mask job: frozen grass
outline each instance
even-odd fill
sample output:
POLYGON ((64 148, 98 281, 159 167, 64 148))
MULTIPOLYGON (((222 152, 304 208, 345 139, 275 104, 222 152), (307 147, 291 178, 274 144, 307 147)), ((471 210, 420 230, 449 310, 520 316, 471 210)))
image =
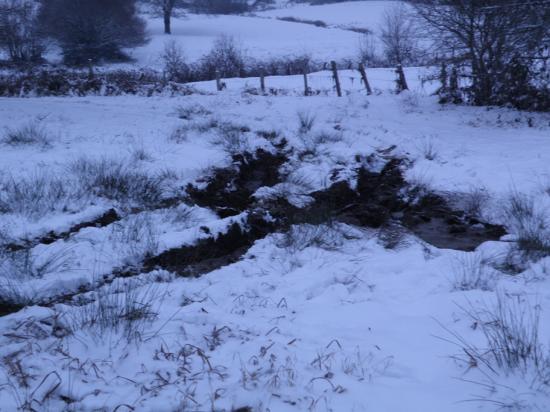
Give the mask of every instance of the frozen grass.
POLYGON ((115 223, 111 226, 110 240, 111 240, 116 254, 126 266, 135 267, 139 268, 140 264, 143 260, 156 254, 159 248, 159 234, 151 217, 147 212, 135 215, 132 215, 127 218, 115 223))
MULTIPOLYGON (((174 191, 177 176, 169 170, 155 173, 150 173, 123 160, 79 158, 69 166, 69 174, 62 176, 53 172, 38 171, 31 174, 15 177, 10 175, 0 176, 0 213, 8 213, 19 214, 36 219, 41 218, 52 212, 62 212, 81 207, 95 196, 116 202, 123 206, 151 207, 159 204, 164 197, 174 191)), ((132 156, 137 156, 144 161, 148 158, 147 152, 134 152, 132 156)))
POLYGON ((64 178, 53 173, 40 172, 36 172, 26 176, 5 176, 0 179, 0 213, 15 213, 34 218, 39 218, 44 216, 51 212, 63 210, 68 207, 73 203, 82 195, 69 179, 64 178))
POLYGON ((489 291, 494 290, 497 280, 497 274, 495 270, 489 266, 487 260, 482 253, 477 252, 461 254, 454 263, 453 268, 453 274, 454 276, 452 281, 453 289, 462 291, 475 290, 489 291))
POLYGON ((473 323, 473 328, 479 330, 483 336, 483 343, 474 343, 461 335, 444 327, 451 337, 449 341, 461 348, 461 354, 455 357, 467 367, 467 371, 476 370, 482 373, 482 380, 466 380, 483 389, 485 393, 467 400, 482 404, 489 403, 502 410, 539 410, 542 401, 550 399, 550 349, 540 340, 540 306, 532 302, 524 295, 508 295, 503 292, 498 292, 494 304, 480 307, 469 306, 463 309, 473 323), (508 386, 510 381, 514 382, 515 387, 508 386))
POLYGON ((93 302, 71 311, 67 315, 72 333, 76 333, 84 329, 92 332, 102 339, 118 333, 126 342, 138 342, 143 340, 146 328, 157 316, 158 308, 162 303, 162 296, 153 284, 141 287, 137 283, 127 279, 119 279, 112 284, 103 287, 93 293, 93 302))
POLYGON ((118 202, 124 205, 151 206, 158 204, 169 189, 169 185, 174 176, 169 173, 151 174, 143 170, 133 167, 122 160, 116 159, 97 159, 81 158, 70 165, 70 170, 74 175, 82 191, 99 197, 118 202))
POLYGON ((302 110, 297 113, 298 121, 298 134, 302 135, 306 134, 312 131, 316 121, 316 115, 306 110, 302 110))
POLYGON ((505 207, 505 214, 509 226, 513 233, 517 236, 516 247, 523 255, 529 259, 539 259, 542 257, 550 255, 550 223, 548 213, 546 209, 538 205, 534 197, 530 195, 526 195, 516 191, 511 194, 505 207))
POLYGON ((35 146, 43 148, 51 147, 53 138, 40 122, 39 120, 34 120, 23 125, 17 128, 8 128, 0 142, 6 145, 13 146, 35 146))

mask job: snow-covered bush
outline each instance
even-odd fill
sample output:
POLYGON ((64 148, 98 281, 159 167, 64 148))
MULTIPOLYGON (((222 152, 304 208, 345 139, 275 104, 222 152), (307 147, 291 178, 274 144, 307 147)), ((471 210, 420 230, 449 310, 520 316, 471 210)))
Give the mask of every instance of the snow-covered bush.
POLYGON ((159 234, 156 229, 151 217, 148 213, 144 213, 136 215, 132 215, 127 218, 113 224, 111 227, 110 239, 113 243, 113 252, 118 255, 117 258, 122 260, 125 265, 133 267, 138 267, 145 258, 152 257, 158 252, 159 246, 159 234))
POLYGON ((171 177, 164 174, 150 174, 143 170, 133 167, 121 160, 115 159, 97 159, 81 158, 71 164, 70 169, 74 175, 80 187, 84 192, 128 205, 132 204, 146 206, 151 206, 159 203, 163 198, 171 177))
POLYGON ((139 283, 128 279, 118 279, 110 285, 104 286, 93 294, 93 302, 83 306, 74 311, 68 312, 66 316, 71 330, 76 333, 85 330, 91 332, 100 338, 109 338, 113 334, 120 334, 128 342, 141 341, 144 337, 144 333, 148 324, 156 319, 158 306, 162 303, 162 299, 154 285, 140 287, 139 283))
POLYGON ((509 295, 499 291, 495 303, 479 309, 471 307, 466 310, 476 329, 480 331, 483 343, 474 343, 453 331, 447 330, 452 336, 451 340, 461 348, 462 353, 459 357, 471 372, 480 371, 480 377, 472 381, 486 392, 474 398, 480 402, 490 402, 504 410, 544 410, 550 400, 550 348, 542 342, 540 336, 540 307, 527 299, 524 295, 509 295))
POLYGON ((51 146, 52 142, 52 138, 50 134, 41 123, 39 119, 37 119, 22 125, 17 128, 8 128, 1 140, 1 143, 12 146, 35 145, 44 148, 51 146))
POLYGON ((507 224, 512 232, 516 237, 516 247, 525 257, 536 259, 550 255, 550 217, 546 206, 537 202, 534 196, 524 194, 517 192, 513 192, 509 198, 505 210, 505 216, 507 220, 507 224))
POLYGON ((36 172, 27 176, 0 176, 0 213, 16 213, 35 218, 40 218, 51 212, 63 210, 71 207, 71 204, 78 199, 80 195, 77 187, 70 183, 72 182, 52 173, 36 172))
POLYGON ((221 77, 238 77, 243 74, 246 66, 244 52, 234 37, 227 35, 220 35, 214 42, 211 50, 201 58, 201 71, 213 79, 218 72, 221 77))
POLYGON ((462 291, 473 290, 478 290, 487 291, 494 290, 497 280, 497 274, 495 270, 488 265, 487 260, 481 253, 465 253, 459 256, 453 266, 453 272, 454 278, 452 279, 453 289, 462 291))
POLYGON ((172 40, 165 43, 164 49, 161 55, 161 59, 164 66, 164 71, 170 81, 183 82, 189 81, 190 75, 190 69, 186 61, 183 50, 179 44, 173 40, 172 40))

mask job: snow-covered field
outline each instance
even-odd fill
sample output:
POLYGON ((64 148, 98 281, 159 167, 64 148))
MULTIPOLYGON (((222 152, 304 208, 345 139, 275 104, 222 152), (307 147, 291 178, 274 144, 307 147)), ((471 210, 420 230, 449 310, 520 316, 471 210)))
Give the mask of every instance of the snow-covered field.
POLYGON ((304 19, 312 21, 317 20, 323 21, 329 25, 345 28, 361 28, 370 30, 376 33, 386 11, 403 2, 399 1, 393 1, 367 0, 365 1, 351 1, 339 3, 312 6, 304 4, 278 8, 258 13, 256 15, 277 18, 293 17, 299 19, 304 19))
MULTIPOLYGON (((305 24, 299 24, 270 19, 242 16, 207 16, 190 14, 173 20, 173 34, 169 39, 175 41, 182 49, 189 61, 196 61, 210 50, 215 39, 221 35, 229 35, 234 37, 247 56, 257 59, 262 60, 283 56, 300 56, 308 53, 316 60, 325 60, 351 58, 356 59, 360 36, 358 33, 337 29, 325 29, 305 24)), ((148 19, 148 25, 151 41, 146 45, 132 51, 131 56, 137 60, 136 64, 145 67, 162 67, 162 63, 159 58, 167 38, 163 33, 162 19, 148 19)))
POLYGON ((133 66, 161 69, 162 63, 160 56, 167 40, 174 40, 181 48, 189 62, 197 61, 210 50, 214 41, 221 35, 228 35, 235 38, 247 57, 260 60, 267 60, 284 56, 288 58, 309 55, 314 61, 347 60, 357 61, 358 51, 363 35, 349 30, 354 28, 371 30, 376 36, 385 11, 396 5, 399 1, 377 1, 369 0, 317 6, 298 5, 259 12, 249 16, 212 16, 192 14, 179 14, 172 20, 172 36, 168 37, 164 34, 162 18, 147 16, 147 29, 150 43, 128 52, 134 60, 133 66), (292 17, 300 19, 320 20, 328 24, 327 28, 317 27, 310 24, 282 21, 277 18, 292 17))
MULTIPOLYGON (((240 260, 197 278, 180 278, 162 270, 115 281, 86 296, 95 303, 65 301, 49 307, 29 307, 0 319, 4 365, 1 411, 30 405, 37 410, 228 410, 249 405, 254 410, 306 410, 445 411, 495 410, 492 402, 469 403, 479 395, 495 401, 524 401, 544 411, 549 398, 530 385, 531 376, 493 374, 454 359, 461 353, 451 332, 482 346, 482 335, 462 308, 490 306, 497 295, 541 305, 540 342, 548 342, 549 279, 544 275, 549 260, 529 265, 523 273, 511 277, 493 267, 510 246, 509 242, 487 242, 471 253, 435 248, 408 233, 395 251, 383 248, 375 230, 338 225, 327 232, 324 242, 311 242, 312 232, 290 245, 277 233, 257 242, 240 260), (125 325, 103 326, 93 306, 118 307, 120 299, 146 305, 147 315, 128 331, 125 325), (483 256, 482 268, 493 273, 490 290, 456 291, 454 285, 463 265, 470 271, 483 256)), ((213 165, 227 165, 231 160, 211 121, 248 127, 239 144, 242 148, 271 147, 271 143, 254 132, 274 130, 301 151, 308 140, 298 133, 298 113, 309 113, 315 120, 310 135, 336 132, 336 136, 315 149, 315 155, 287 165, 313 188, 326 188, 334 169, 353 174, 353 159, 396 145, 392 154, 412 160, 405 176, 445 192, 467 192, 480 187, 489 194, 482 213, 499 223, 504 199, 513 188, 536 195, 539 202, 549 202, 542 186, 548 183, 549 117, 507 110, 440 106, 413 81, 415 91, 396 96, 389 91, 392 72, 371 74, 379 94, 368 97, 360 90, 350 90, 346 96, 338 99, 325 79, 326 96, 300 97, 300 79, 280 79, 293 93, 277 96, 257 96, 245 93, 247 80, 234 80, 224 92, 175 98, 100 97, 72 98, 4 99, 0 101, 1 126, 14 129, 35 120, 50 138, 46 146, 1 146, 2 174, 15 181, 46 175, 70 179, 77 159, 117 159, 130 169, 152 174, 169 170, 171 190, 178 191, 188 182, 195 182, 213 165), (185 131, 181 139, 170 138, 177 129, 185 131), (181 106, 190 119, 178 118, 181 106)), ((2 232, 7 239, 36 238, 52 230, 60 231, 116 206, 124 219, 103 227, 89 227, 49 244, 30 247, 30 266, 43 266, 44 270, 3 280, 4 291, 17 291, 29 299, 50 298, 102 281, 119 267, 139 261, 144 255, 195 242, 209 232, 221 231, 247 214, 221 219, 205 208, 181 205, 135 213, 110 200, 93 196, 67 200, 38 215, 18 209, 0 215, 2 232)), ((195 86, 209 92, 210 83, 195 86)), ((328 74, 318 73, 319 86, 328 74)))
MULTIPOLYGON (((432 94, 438 85, 425 81, 428 69, 404 68, 411 90, 396 95, 392 69, 367 69, 374 93, 367 97, 356 71, 339 71, 344 95, 337 98, 330 72, 311 73, 308 78, 313 96, 304 97, 302 76, 266 77, 267 94, 259 93, 260 79, 225 79, 226 89, 217 93, 214 81, 191 84, 195 93, 188 96, 156 96, 0 98, 0 411, 364 411, 385 412, 550 411, 550 115, 505 109, 439 105, 432 94), (357 191, 362 172, 376 181, 395 158, 406 181, 397 193, 413 209, 437 193, 465 213, 472 227, 480 229, 484 222, 503 225, 509 233, 469 251, 438 247, 403 223, 407 211, 392 213, 380 228, 332 216, 289 216, 316 202, 342 181, 357 191), (288 211, 290 224, 249 239, 246 234, 280 220, 279 211, 288 211), (223 182, 205 199, 214 176, 223 182)), ((174 21, 174 35, 192 60, 200 57, 219 33, 236 35, 254 57, 280 56, 307 51, 322 59, 354 56, 358 34, 347 30, 280 21, 273 18, 290 16, 324 20, 331 25, 372 26, 390 2, 366 1, 314 7, 301 6, 263 12, 259 17, 216 17, 190 16, 174 21)), ((133 52, 140 66, 156 67, 164 41, 160 20, 151 20, 152 43, 133 52)))

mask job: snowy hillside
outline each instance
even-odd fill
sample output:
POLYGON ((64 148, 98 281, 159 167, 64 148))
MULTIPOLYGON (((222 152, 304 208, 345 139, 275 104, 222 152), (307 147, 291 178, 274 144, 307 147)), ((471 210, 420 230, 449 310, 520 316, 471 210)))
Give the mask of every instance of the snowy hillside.
POLYGON ((88 68, 29 71, 6 68, 8 75, 0 78, 0 106, 0 412, 25 411, 265 412, 336 411, 401 412, 550 411, 550 114, 502 107, 440 103, 443 82, 433 67, 405 67, 406 91, 394 68, 366 68, 370 92, 357 69, 337 69, 338 84, 329 68, 314 73, 179 82, 153 71, 108 71, 113 68, 164 69, 159 57, 168 38, 181 44, 189 61, 199 60, 221 33, 235 36, 251 58, 289 57, 307 53, 320 60, 356 59, 358 34, 349 27, 374 28, 391 1, 360 1, 318 6, 296 5, 245 16, 188 15, 174 19, 172 37, 163 34, 162 20, 150 17, 147 26, 152 42, 131 51, 136 62, 88 68), (325 20, 329 27, 277 20, 277 16, 325 20))
MULTIPOLYGON (((176 41, 182 48, 186 57, 192 61, 198 59, 209 51, 214 40, 222 34, 234 36, 249 57, 260 59, 285 56, 298 56, 310 53, 314 59, 321 60, 341 59, 345 58, 356 59, 360 34, 343 30, 318 28, 310 25, 293 23, 256 17, 238 16, 207 16, 190 14, 173 20, 173 35, 170 39, 176 41)), ((162 19, 148 19, 148 28, 151 38, 151 42, 145 46, 132 51, 132 55, 140 66, 155 67, 162 67, 159 57, 167 40, 163 34, 162 19)))

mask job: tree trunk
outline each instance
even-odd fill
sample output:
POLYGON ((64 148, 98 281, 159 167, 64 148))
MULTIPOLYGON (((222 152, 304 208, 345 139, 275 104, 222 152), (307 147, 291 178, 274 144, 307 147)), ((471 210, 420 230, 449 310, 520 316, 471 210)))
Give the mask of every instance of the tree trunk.
POLYGON ((164 30, 165 34, 171 34, 171 10, 167 8, 166 7, 163 11, 164 17, 164 30))

